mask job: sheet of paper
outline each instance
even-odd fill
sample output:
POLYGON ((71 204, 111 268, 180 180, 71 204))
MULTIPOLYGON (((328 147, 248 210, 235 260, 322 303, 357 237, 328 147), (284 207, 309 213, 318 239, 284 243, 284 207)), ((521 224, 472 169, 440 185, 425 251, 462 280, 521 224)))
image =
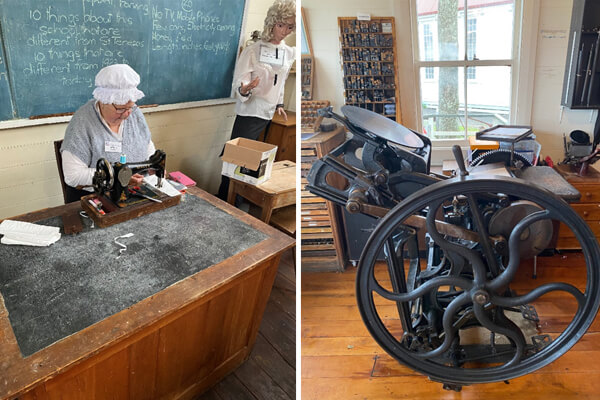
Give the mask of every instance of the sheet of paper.
POLYGON ((45 226, 27 222, 8 220, 4 220, 0 225, 0 234, 4 235, 0 242, 4 244, 15 244, 37 246, 48 246, 60 239, 61 236, 59 227, 45 226))
POLYGON ((170 184, 166 179, 162 179, 162 187, 157 187, 158 176, 154 175, 149 175, 144 177, 143 182, 155 189, 160 191, 171 197, 181 195, 181 193, 170 184))

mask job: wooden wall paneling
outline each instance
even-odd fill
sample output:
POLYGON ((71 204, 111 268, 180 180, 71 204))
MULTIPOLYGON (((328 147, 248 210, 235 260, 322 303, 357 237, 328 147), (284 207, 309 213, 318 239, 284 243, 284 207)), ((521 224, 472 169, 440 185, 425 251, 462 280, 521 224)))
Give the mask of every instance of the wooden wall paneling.
POLYGON ((128 347, 129 359, 129 397, 132 399, 151 400, 156 398, 156 391, 155 380, 157 372, 157 352, 159 340, 159 330, 148 335, 133 343, 128 347))
POLYGON ((224 315, 214 311, 211 316, 208 311, 211 304, 216 304, 217 298, 196 308, 172 323, 159 329, 159 336, 157 358, 156 391, 156 397, 160 398, 172 391, 180 392, 183 388, 189 373, 207 373, 199 370, 203 364, 212 370, 215 364, 207 362, 209 358, 213 358, 216 351, 216 346, 214 338, 215 334, 212 330, 214 318, 224 319, 224 315))
POLYGON ((94 379, 94 394, 96 399, 129 399, 130 365, 130 354, 129 349, 124 349, 119 352, 97 364, 93 367, 94 379))

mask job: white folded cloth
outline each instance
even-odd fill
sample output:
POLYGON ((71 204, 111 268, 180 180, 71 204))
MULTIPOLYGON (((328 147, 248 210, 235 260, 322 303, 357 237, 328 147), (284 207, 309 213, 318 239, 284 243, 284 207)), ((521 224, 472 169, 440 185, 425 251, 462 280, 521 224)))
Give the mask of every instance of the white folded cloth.
POLYGON ((59 240, 61 236, 59 227, 45 226, 27 222, 9 220, 5 220, 0 223, 0 234, 4 235, 0 241, 3 244, 13 244, 35 246, 48 246, 59 240))

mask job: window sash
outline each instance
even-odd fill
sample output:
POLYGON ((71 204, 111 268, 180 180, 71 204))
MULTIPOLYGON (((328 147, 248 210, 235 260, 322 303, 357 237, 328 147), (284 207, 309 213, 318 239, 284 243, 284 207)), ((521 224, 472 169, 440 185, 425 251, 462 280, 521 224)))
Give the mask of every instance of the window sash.
MULTIPOLYGON (((521 20, 523 13, 523 5, 522 0, 514 0, 513 17, 513 29, 512 58, 508 59, 491 59, 485 60, 471 59, 438 61, 422 60, 420 55, 418 18, 416 0, 411 0, 411 18, 413 26, 413 59, 415 86, 417 97, 417 104, 421 104, 421 79, 420 72, 423 67, 463 67, 463 84, 465 108, 465 120, 468 114, 466 110, 468 109, 468 85, 472 80, 468 79, 468 70, 473 69, 466 67, 489 66, 507 66, 511 68, 511 74, 512 78, 511 87, 510 115, 511 123, 515 123, 516 107, 516 85, 519 80, 519 70, 520 66, 518 60, 520 48, 519 44, 521 40, 520 33, 522 24, 521 20)), ((465 45, 465 58, 467 58, 467 40, 469 15, 468 0, 465 0, 467 9, 467 18, 462 17, 464 25, 463 38, 465 45)), ((423 127, 423 119, 421 107, 416 107, 418 131, 422 131, 423 127)), ((445 140, 440 140, 434 139, 436 144, 442 144, 445 140)), ((466 144, 467 134, 465 130, 464 144, 466 144)))

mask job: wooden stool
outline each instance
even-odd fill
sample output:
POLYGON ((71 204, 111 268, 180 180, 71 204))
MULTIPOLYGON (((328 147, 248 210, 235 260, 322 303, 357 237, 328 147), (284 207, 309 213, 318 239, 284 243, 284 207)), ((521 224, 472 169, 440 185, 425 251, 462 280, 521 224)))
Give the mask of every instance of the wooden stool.
POLYGON ((260 219, 266 223, 270 222, 273 210, 295 204, 296 198, 296 163, 289 161, 280 161, 274 163, 271 177, 265 182, 259 185, 253 185, 233 179, 230 180, 229 190, 227 199, 230 204, 235 205, 235 200, 237 194, 254 204, 262 208, 260 219))

